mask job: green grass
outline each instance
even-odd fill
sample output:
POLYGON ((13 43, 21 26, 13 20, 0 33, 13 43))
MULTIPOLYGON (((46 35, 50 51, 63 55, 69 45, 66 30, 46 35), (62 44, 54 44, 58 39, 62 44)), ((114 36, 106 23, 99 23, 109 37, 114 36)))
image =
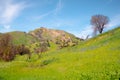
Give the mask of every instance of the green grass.
POLYGON ((1 61, 0 64, 0 80, 119 80, 120 78, 120 27, 105 33, 96 37, 83 42, 79 43, 79 45, 73 47, 69 47, 59 50, 61 49, 57 49, 56 51, 56 44, 55 46, 52 42, 51 48, 53 48, 49 51, 45 53, 43 53, 41 58, 39 60, 36 54, 33 54, 31 60, 29 60, 27 59, 27 55, 21 56, 16 56, 15 60, 10 62, 5 62, 1 61))
POLYGON ((22 44, 27 45, 32 44, 30 43, 34 42, 38 40, 34 37, 24 32, 16 31, 12 32, 9 32, 10 36, 11 35, 13 39, 13 43, 18 45, 22 44))

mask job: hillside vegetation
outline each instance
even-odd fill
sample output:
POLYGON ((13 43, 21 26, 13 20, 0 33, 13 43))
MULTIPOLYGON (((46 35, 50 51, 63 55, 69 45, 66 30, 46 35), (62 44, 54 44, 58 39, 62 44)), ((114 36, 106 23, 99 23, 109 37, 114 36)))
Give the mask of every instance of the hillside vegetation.
MULTIPOLYGON (((39 28, 35 30, 31 31, 28 33, 19 31, 9 32, 7 33, 11 35, 13 43, 17 45, 22 45, 20 44, 29 45, 37 42, 41 42, 42 40, 46 40, 55 44, 57 44, 57 42, 62 42, 60 43, 66 42, 67 44, 67 42, 72 45, 72 44, 76 44, 81 40, 83 40, 74 36, 74 35, 64 31, 60 30, 49 29, 42 27, 40 28, 39 28)), ((0 33, 0 37, 2 34, 3 33, 0 33)))
POLYGON ((13 43, 17 45, 21 44, 28 45, 34 42, 37 42, 37 39, 34 37, 26 33, 27 32, 14 31, 15 32, 10 32, 8 33, 12 36, 13 40, 13 43))
POLYGON ((28 33, 41 41, 44 40, 50 41, 48 42, 53 42, 55 44, 61 45, 63 47, 71 46, 75 45, 79 42, 80 42, 81 39, 76 37, 72 34, 69 33, 62 30, 46 29, 48 28, 40 27, 42 28, 39 28, 33 31, 31 31, 28 33), (65 44, 67 45, 62 45, 65 44))
POLYGON ((15 60, 10 62, 5 62, 1 61, 0 64, 0 80, 119 80, 120 78, 120 27, 102 34, 88 40, 80 42, 75 46, 70 46, 62 49, 58 49, 56 48, 57 46, 52 42, 50 42, 51 46, 51 50, 48 51, 42 54, 41 58, 38 59, 37 55, 36 54, 32 54, 32 58, 29 60, 27 59, 27 55, 21 56, 16 56, 15 60))

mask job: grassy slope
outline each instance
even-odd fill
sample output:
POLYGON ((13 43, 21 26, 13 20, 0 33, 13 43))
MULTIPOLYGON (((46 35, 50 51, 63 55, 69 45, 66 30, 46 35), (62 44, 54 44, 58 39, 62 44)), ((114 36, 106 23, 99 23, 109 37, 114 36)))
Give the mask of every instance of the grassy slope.
POLYGON ((27 55, 20 57, 19 55, 14 61, 10 62, 0 62, 0 80, 116 80, 114 79, 119 80, 120 76, 120 33, 120 28, 118 28, 113 30, 98 36, 94 38, 84 42, 80 43, 78 46, 70 47, 60 50, 54 51, 55 45, 52 46, 53 48, 54 49, 42 55, 41 59, 37 59, 37 55, 33 55, 31 60, 28 60, 26 59, 27 55))
POLYGON ((31 43, 33 42, 31 41, 38 41, 35 39, 36 38, 24 32, 16 31, 13 32, 9 32, 9 33, 12 37, 14 42, 14 44, 20 45, 18 44, 23 44, 27 45, 31 43))

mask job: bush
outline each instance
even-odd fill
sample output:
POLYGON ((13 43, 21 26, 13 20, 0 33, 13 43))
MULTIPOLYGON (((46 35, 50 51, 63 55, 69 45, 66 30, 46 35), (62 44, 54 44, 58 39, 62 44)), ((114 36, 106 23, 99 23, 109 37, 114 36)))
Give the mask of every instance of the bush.
POLYGON ((16 54, 16 50, 14 46, 8 46, 10 47, 5 47, 7 48, 3 50, 0 54, 0 58, 5 61, 9 61, 13 60, 16 54))
POLYGON ((12 43, 12 37, 8 34, 3 34, 0 38, 0 59, 1 59, 5 61, 9 61, 13 60, 16 54, 16 48, 12 43))
POLYGON ((26 46, 22 44, 22 45, 17 46, 17 50, 16 48, 17 54, 21 55, 28 54, 28 58, 30 59, 31 58, 31 54, 29 49, 26 47, 24 47, 26 46))
POLYGON ((29 49, 26 47, 24 47, 26 46, 22 44, 22 45, 17 46, 17 53, 21 55, 28 54, 30 53, 29 49))
POLYGON ((4 60, 5 61, 10 61, 14 59, 16 55, 16 54, 25 55, 23 54, 28 54, 29 60, 31 56, 29 49, 24 46, 26 45, 21 45, 17 46, 13 45, 12 41, 12 37, 8 34, 3 34, 0 38, 0 59, 4 60))
POLYGON ((45 40, 41 40, 40 42, 36 42, 32 44, 29 46, 28 46, 30 50, 31 53, 34 53, 38 55, 38 58, 40 58, 42 53, 46 52, 49 48, 50 46, 49 41, 45 40))
POLYGON ((56 61, 57 59, 53 57, 52 59, 44 60, 41 62, 41 66, 43 66, 47 65, 56 61))

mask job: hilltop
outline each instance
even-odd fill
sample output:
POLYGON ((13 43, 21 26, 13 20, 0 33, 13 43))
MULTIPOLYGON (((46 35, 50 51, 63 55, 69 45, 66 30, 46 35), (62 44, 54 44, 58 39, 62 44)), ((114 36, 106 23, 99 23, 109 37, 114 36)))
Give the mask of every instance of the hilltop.
POLYGON ((46 29, 48 28, 42 27, 40 28, 39 28, 29 32, 29 34, 35 37, 40 40, 44 40, 43 39, 56 43, 59 41, 63 41, 71 43, 69 42, 73 43, 76 43, 81 40, 83 40, 79 38, 70 33, 66 32, 62 30, 46 29))
MULTIPOLYGON (((79 38, 70 33, 66 32, 62 30, 46 29, 48 28, 42 27, 37 29, 36 29, 27 33, 25 32, 17 31, 9 32, 7 33, 11 35, 13 39, 13 43, 18 45, 21 44, 27 45, 32 44, 36 42, 41 42, 42 40, 46 40, 55 44, 59 41, 59 42, 64 43, 62 42, 67 42, 71 44, 72 46, 72 44, 76 44, 81 40, 83 40, 79 38)), ((0 33, 1 36, 3 34, 1 33, 0 33)))

